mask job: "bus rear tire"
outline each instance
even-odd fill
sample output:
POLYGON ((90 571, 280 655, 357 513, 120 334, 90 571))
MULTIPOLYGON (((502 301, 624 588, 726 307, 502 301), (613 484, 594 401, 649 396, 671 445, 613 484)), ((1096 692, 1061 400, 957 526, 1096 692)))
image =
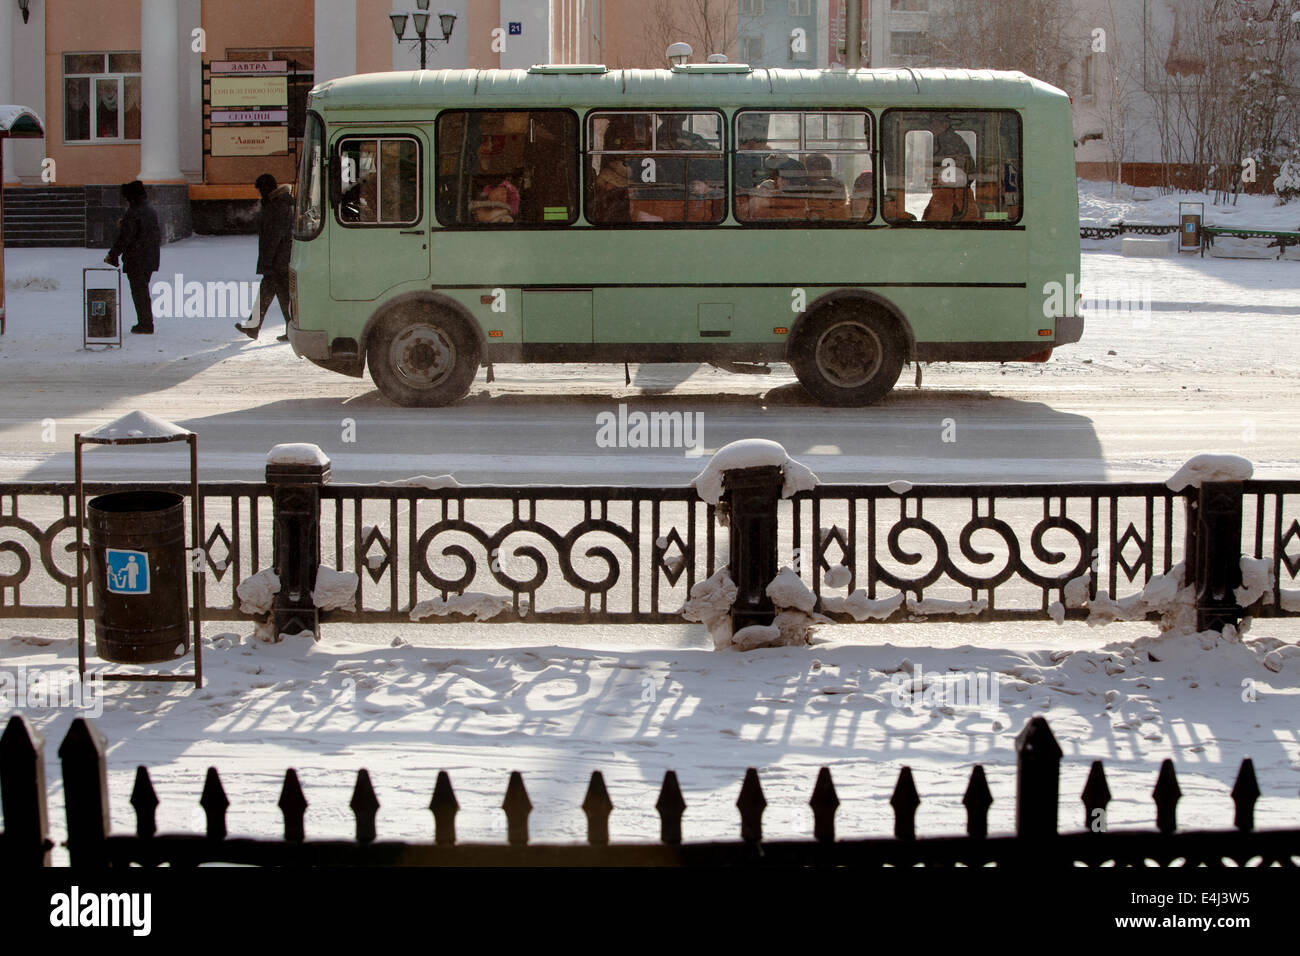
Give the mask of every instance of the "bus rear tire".
POLYGON ((462 319, 434 306, 422 304, 405 306, 380 320, 367 348, 367 361, 373 381, 383 395, 396 404, 408 407, 438 407, 453 403, 468 394, 481 360, 478 340, 462 319))
POLYGON ((840 302, 828 305, 807 317, 798 330, 791 348, 790 361, 801 384, 820 404, 845 407, 864 406, 877 402, 890 392, 900 376, 904 361, 905 341, 896 321, 879 310, 853 302, 840 302))

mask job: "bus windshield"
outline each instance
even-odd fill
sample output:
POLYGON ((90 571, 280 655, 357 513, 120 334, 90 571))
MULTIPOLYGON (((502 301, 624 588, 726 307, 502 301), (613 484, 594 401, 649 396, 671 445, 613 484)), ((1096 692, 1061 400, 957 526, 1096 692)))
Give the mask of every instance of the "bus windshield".
POLYGON ((322 226, 322 181, 324 169, 321 121, 317 114, 308 112, 306 121, 300 167, 298 175, 297 202, 297 212, 295 220, 295 238, 301 240, 311 240, 320 233, 322 226))

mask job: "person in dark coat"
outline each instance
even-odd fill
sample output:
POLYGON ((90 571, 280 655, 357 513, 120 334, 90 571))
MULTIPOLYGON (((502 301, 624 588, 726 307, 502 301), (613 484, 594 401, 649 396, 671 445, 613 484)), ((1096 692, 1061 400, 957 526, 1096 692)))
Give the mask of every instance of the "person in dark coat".
POLYGON ((119 222, 118 233, 104 261, 113 267, 118 267, 120 258, 128 279, 136 315, 136 324, 129 332, 137 334, 150 334, 154 332, 149 282, 152 275, 160 266, 161 233, 157 215, 149 203, 146 190, 142 182, 136 180, 121 186, 121 194, 129 206, 119 222))
MULTIPOLYGON (((273 301, 278 299, 287 327, 292 318, 289 291, 289 266, 292 247, 292 233, 295 211, 291 188, 287 185, 278 185, 272 174, 261 174, 254 183, 262 198, 259 220, 259 239, 256 272, 263 277, 260 285, 259 306, 255 325, 252 320, 236 323, 236 328, 256 340, 267 311, 273 301)), ((288 341, 288 334, 281 334, 277 341, 288 341)))

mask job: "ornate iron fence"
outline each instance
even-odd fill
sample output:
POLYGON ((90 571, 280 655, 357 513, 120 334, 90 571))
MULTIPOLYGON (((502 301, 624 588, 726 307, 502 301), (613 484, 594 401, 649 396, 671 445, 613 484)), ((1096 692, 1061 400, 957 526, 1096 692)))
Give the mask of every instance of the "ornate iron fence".
MULTIPOLYGON (((756 768, 747 769, 737 800, 741 828, 738 841, 686 842, 683 823, 688 805, 674 771, 667 771, 655 805, 660 817, 659 843, 610 843, 609 819, 614 808, 601 773, 594 771, 581 807, 587 818, 587 844, 531 844, 527 820, 533 807, 520 773, 511 773, 503 804, 507 843, 458 843, 454 823, 460 807, 447 772, 439 772, 429 806, 434 818, 433 844, 379 841, 376 818, 380 803, 367 770, 359 770, 350 804, 355 821, 355 840, 307 840, 307 802, 295 770, 287 770, 277 803, 283 815, 283 839, 231 838, 225 821, 229 802, 216 769, 209 768, 198 802, 206 819, 205 833, 157 834, 156 811, 159 803, 146 768, 138 768, 130 800, 136 819, 136 834, 111 834, 105 738, 87 719, 76 718, 59 748, 70 859, 77 867, 218 863, 282 866, 380 865, 385 866, 719 866, 881 866, 1094 866, 1249 865, 1294 867, 1300 864, 1300 829, 1255 830, 1254 809, 1260 793, 1251 759, 1243 759, 1232 792, 1234 830, 1178 832, 1176 807, 1181 795, 1173 762, 1165 759, 1155 782, 1156 830, 1110 831, 1105 816, 1111 797, 1102 761, 1094 761, 1082 795, 1083 829, 1061 834, 1058 823, 1061 750, 1045 718, 1033 717, 1016 738, 1015 834, 988 835, 988 810, 994 801, 982 765, 974 766, 962 801, 967 821, 965 836, 917 837, 916 816, 921 800, 910 768, 902 767, 890 800, 894 815, 893 837, 844 837, 836 832, 835 817, 840 801, 828 768, 821 768, 808 801, 814 816, 813 839, 764 839, 762 819, 767 803, 756 768)), ((0 792, 4 797, 5 831, 0 836, 0 863, 17 867, 49 866, 48 810, 44 774, 44 742, 22 715, 13 715, 0 739, 0 792)))

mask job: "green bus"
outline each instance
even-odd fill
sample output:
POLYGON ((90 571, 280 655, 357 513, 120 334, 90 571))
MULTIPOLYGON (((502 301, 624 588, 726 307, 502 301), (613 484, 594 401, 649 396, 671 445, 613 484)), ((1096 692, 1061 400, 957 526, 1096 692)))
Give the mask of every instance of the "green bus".
POLYGON ((956 70, 768 70, 737 64, 693 64, 665 70, 608 70, 600 65, 536 66, 531 69, 391 72, 334 79, 312 89, 298 182, 289 337, 296 354, 330 370, 360 378, 367 365, 381 394, 403 406, 441 406, 465 396, 480 368, 498 363, 614 362, 711 363, 743 372, 786 361, 815 400, 828 405, 864 406, 888 394, 908 361, 1040 361, 1083 334, 1075 303, 1080 254, 1070 101, 1064 92, 1020 73, 956 70))

